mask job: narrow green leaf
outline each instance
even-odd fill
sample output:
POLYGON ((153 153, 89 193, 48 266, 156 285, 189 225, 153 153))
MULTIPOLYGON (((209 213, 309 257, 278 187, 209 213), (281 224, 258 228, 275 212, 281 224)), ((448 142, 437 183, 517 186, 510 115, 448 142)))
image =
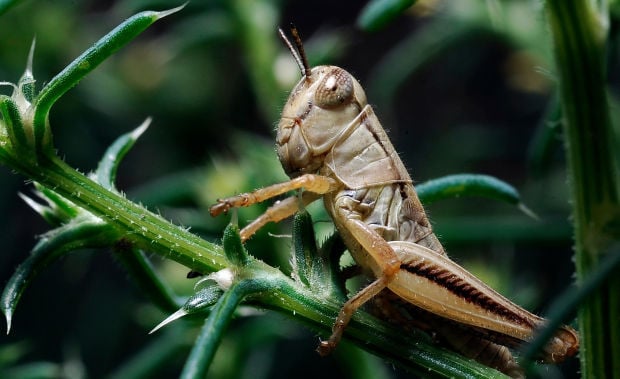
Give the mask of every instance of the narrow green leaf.
POLYGON ((21 0, 0 0, 0 15, 4 14, 7 10, 19 2, 21 0))
POLYGON ((231 263, 236 266, 244 266, 250 261, 250 257, 241 240, 239 233, 239 226, 235 223, 230 223, 224 231, 222 242, 226 256, 231 263))
POLYGON ((357 20, 357 25, 362 29, 371 32, 379 30, 389 23, 415 3, 415 0, 370 0, 361 12, 357 20))
POLYGON ((58 74, 46 85, 42 89, 37 97, 34 116, 34 131, 37 151, 41 151, 42 147, 50 148, 51 136, 47 126, 48 115, 52 106, 59 98, 99 65, 118 50, 130 42, 156 21, 183 8, 179 7, 164 12, 146 11, 137 14, 129 18, 103 37, 83 53, 58 74))
POLYGON ((314 231, 310 214, 305 209, 295 214, 293 221, 293 234, 292 232, 294 255, 294 266, 298 279, 307 286, 313 284, 311 280, 318 255, 314 231))
POLYGON ((50 206, 43 205, 37 202, 33 199, 23 194, 19 193, 20 198, 37 213, 49 224, 55 227, 62 225, 66 218, 61 215, 54 209, 50 206))
POLYGON ((5 95, 0 95, 0 113, 2 116, 2 120, 6 128, 8 136, 12 146, 13 154, 21 157, 19 158, 27 157, 28 153, 27 152, 31 144, 28 137, 28 133, 25 131, 19 109, 13 100, 13 99, 5 95))
POLYGON ((40 194, 41 198, 45 199, 51 207, 53 205, 54 211, 58 216, 61 219, 65 222, 67 222, 71 219, 77 217, 77 215, 84 212, 83 210, 67 199, 54 191, 43 186, 35 182, 35 187, 40 194))
POLYGON ((151 122, 151 118, 148 118, 136 129, 119 137, 106 151, 98 166, 96 173, 97 178, 97 182, 107 189, 112 190, 115 188, 115 182, 117 170, 122 160, 132 147, 137 140, 146 130, 151 122))
POLYGON ((188 299, 182 307, 183 310, 190 314, 202 311, 216 303, 216 302, 221 296, 223 292, 217 284, 213 283, 203 288, 198 291, 188 299))
POLYGON ((17 268, 5 287, 0 298, 0 308, 5 316, 7 324, 7 335, 10 330, 12 317, 18 302, 23 292, 43 269, 63 256, 78 249, 90 247, 100 247, 109 245, 109 241, 118 238, 115 230, 99 222, 83 222, 79 224, 68 224, 47 235, 39 241, 28 258, 21 264, 17 268))
POLYGON ((43 186, 36 182, 34 184, 36 189, 35 194, 41 199, 45 201, 47 205, 41 204, 33 199, 23 194, 18 195, 33 209, 46 220, 46 222, 55 228, 70 222, 81 214, 84 215, 88 213, 54 191, 43 186))
POLYGON ((491 176, 474 174, 456 174, 430 180, 415 187, 421 201, 427 205, 438 200, 463 196, 477 196, 500 200, 512 204, 516 205, 520 203, 520 197, 518 192, 514 187, 507 183, 491 176))

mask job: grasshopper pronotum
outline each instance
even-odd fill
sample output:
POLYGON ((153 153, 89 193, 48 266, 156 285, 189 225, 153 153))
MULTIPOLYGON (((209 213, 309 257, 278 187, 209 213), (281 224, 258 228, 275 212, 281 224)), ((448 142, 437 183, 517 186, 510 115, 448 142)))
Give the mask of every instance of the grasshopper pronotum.
MULTIPOLYGON (((337 346, 343 332, 356 309, 373 298, 383 317, 397 322, 404 308, 421 324, 436 333, 452 348, 517 378, 523 374, 508 349, 530 339, 545 320, 521 308, 490 288, 473 275, 448 258, 433 231, 407 171, 366 99, 364 91, 355 78, 344 69, 334 66, 309 67, 298 32, 291 28, 297 51, 280 28, 280 34, 300 67, 303 77, 290 94, 278 125, 276 144, 280 162, 291 180, 247 193, 219 200, 210 210, 213 217, 234 207, 249 206, 292 190, 305 189, 300 200, 295 195, 275 204, 241 231, 241 238, 245 241, 268 222, 277 222, 294 214, 302 203, 307 204, 322 197, 326 208, 352 256, 365 273, 374 280, 345 303, 336 319, 331 337, 319 344, 318 352, 324 356, 337 346)), ((567 326, 561 326, 539 356, 542 362, 557 363, 576 353, 579 343, 577 332, 567 326)))

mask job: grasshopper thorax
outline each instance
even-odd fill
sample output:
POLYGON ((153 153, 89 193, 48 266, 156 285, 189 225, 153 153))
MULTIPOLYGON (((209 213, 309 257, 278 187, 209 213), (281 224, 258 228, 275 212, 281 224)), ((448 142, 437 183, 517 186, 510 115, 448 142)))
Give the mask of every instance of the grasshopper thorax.
POLYGON ((367 105, 366 96, 359 82, 347 71, 337 66, 317 66, 304 75, 291 93, 283 109, 277 132, 277 150, 279 158, 285 170, 290 177, 294 177, 307 173, 315 173, 323 167, 325 156, 360 113, 363 108, 367 105))

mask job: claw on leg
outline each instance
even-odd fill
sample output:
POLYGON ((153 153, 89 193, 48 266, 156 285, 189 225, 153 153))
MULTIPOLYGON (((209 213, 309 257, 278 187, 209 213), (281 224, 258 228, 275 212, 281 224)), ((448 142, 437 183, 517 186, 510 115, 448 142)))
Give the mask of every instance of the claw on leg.
POLYGON ((320 343, 316 350, 321 356, 327 356, 333 351, 338 344, 346 327, 350 321, 355 311, 365 303, 386 288, 390 280, 389 276, 383 276, 361 290, 344 304, 337 317, 332 329, 332 333, 328 340, 319 342, 320 343))
POLYGON ((317 194, 324 194, 333 191, 338 188, 339 184, 336 180, 320 175, 306 174, 285 182, 276 184, 248 193, 241 194, 227 198, 221 199, 210 208, 210 214, 214 217, 226 212, 231 208, 246 207, 266 200, 293 190, 303 188, 310 192, 317 194))

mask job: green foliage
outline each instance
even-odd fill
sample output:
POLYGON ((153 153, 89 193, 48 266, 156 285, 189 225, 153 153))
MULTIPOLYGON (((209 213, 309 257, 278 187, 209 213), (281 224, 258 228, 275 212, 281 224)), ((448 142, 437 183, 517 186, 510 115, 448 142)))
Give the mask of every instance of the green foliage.
POLYGON ((363 29, 370 31, 375 31, 390 23, 394 18, 409 8, 416 1, 412 0, 371 0, 366 6, 361 13, 358 19, 358 25, 363 29))
MULTIPOLYGON (((276 24, 293 20, 302 30, 311 62, 337 64, 355 72, 414 178, 437 178, 416 186, 434 221, 437 234, 459 261, 518 302, 549 313, 551 326, 570 321, 577 308, 582 339, 581 370, 583 377, 618 377, 618 349, 618 220, 617 155, 607 76, 617 65, 617 52, 606 48, 618 36, 616 3, 548 0, 543 13, 529 2, 424 1, 370 1, 361 9, 329 7, 328 18, 316 24, 306 6, 266 0, 240 1, 193 3, 165 12, 138 11, 161 6, 151 2, 117 2, 104 12, 94 3, 55 2, 13 5, 13 1, 0 2, 4 26, 0 32, 0 74, 3 80, 23 74, 16 84, 0 83, 13 93, 0 96, 0 163, 33 182, 37 199, 20 195, 51 227, 32 248, 29 240, 2 233, 1 276, 6 282, 0 301, 11 335, 0 341, 0 377, 111 376, 117 378, 154 377, 244 377, 244 367, 259 359, 265 366, 251 377, 290 377, 301 372, 346 377, 391 377, 381 363, 347 341, 422 377, 497 377, 497 372, 437 346, 424 333, 407 334, 363 311, 356 314, 334 361, 312 361, 315 338, 299 334, 299 321, 325 337, 347 293, 341 270, 350 260, 321 207, 313 205, 295 216, 291 225, 271 226, 242 245, 237 222, 210 218, 205 210, 215 199, 286 180, 273 151, 270 132, 286 96, 299 77, 297 66, 276 38, 276 24), (109 251, 138 289, 139 295, 129 293, 113 279, 103 286, 96 281, 116 277, 95 258, 79 253, 89 250, 109 251), (566 219, 573 214, 577 287, 567 284, 571 279, 571 231, 566 219), (566 188, 564 162, 557 152, 560 125, 566 142, 570 192, 566 188), (81 344, 80 352, 60 354, 57 347, 75 339, 81 344), (63 336, 36 327, 50 316, 48 324, 68 329, 63 336), (31 47, 25 71, 17 56, 26 57, 32 35, 37 34, 37 48, 31 47), (527 203, 540 218, 535 220, 515 211, 527 203), (184 278, 188 270, 205 276, 195 285, 184 278), (153 116, 132 132, 122 132, 148 115, 153 116), (249 308, 276 310, 255 318, 249 308), (86 176, 73 167, 98 167, 86 176), (355 21, 364 34, 347 26, 355 21), (86 303, 74 312, 75 299, 86 303), (297 322, 284 324, 281 314, 297 322), (163 319, 150 336, 145 333, 163 319)), ((13 204, 19 185, 7 171, 0 179, 0 211, 7 215, 4 226, 14 222, 29 236, 42 233, 13 204)), ((528 364, 552 328, 543 332, 521 355, 531 374, 578 376, 574 360, 559 369, 528 364)), ((266 204, 240 210, 237 217, 241 226, 264 211, 266 204)))
MULTIPOLYGON (((570 185, 572 193, 575 240, 575 261, 578 285, 585 286, 602 269, 608 270, 609 261, 617 261, 618 254, 617 244, 620 237, 620 188, 616 128, 612 124, 610 107, 607 93, 606 50, 609 16, 606 2, 564 1, 550 0, 547 5, 555 55, 557 61, 560 97, 565 119, 564 130, 570 185), (569 30, 564 25, 572 25, 569 30)), ((579 325, 583 335, 581 362, 583 377, 597 377, 620 378, 620 364, 616 358, 620 352, 620 329, 615 321, 620 317, 620 305, 617 294, 620 289, 619 266, 615 264, 597 290, 585 300, 583 306, 579 308, 579 325)))

